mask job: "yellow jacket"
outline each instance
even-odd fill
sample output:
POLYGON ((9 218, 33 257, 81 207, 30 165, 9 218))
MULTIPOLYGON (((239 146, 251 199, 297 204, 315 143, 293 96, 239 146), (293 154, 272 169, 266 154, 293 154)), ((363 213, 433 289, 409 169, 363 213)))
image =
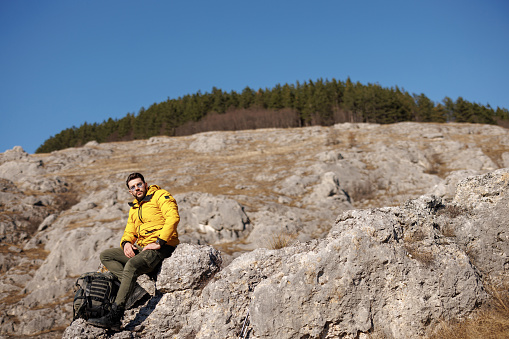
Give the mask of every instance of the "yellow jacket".
POLYGON ((121 239, 121 246, 126 242, 133 244, 137 241, 137 244, 142 247, 154 242, 159 238, 164 241, 169 245, 174 246, 179 244, 177 228, 180 218, 178 212, 178 207, 176 201, 169 192, 156 185, 150 185, 146 196, 140 203, 135 199, 129 205, 131 206, 126 227, 123 235, 121 239))

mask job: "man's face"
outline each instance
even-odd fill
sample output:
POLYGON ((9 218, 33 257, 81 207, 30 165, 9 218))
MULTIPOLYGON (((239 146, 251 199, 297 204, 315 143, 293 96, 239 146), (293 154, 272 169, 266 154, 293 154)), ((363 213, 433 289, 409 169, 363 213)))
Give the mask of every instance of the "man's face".
POLYGON ((143 182, 140 178, 136 178, 128 182, 129 191, 133 196, 134 197, 139 201, 144 200, 142 199, 146 196, 147 190, 147 184, 143 182))

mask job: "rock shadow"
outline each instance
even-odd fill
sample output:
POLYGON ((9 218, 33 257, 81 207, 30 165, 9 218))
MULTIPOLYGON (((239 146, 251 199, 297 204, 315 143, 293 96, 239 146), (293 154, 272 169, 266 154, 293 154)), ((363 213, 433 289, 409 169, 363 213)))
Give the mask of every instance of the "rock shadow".
POLYGON ((149 299, 138 311, 134 319, 133 319, 125 326, 125 330, 135 330, 135 328, 144 322, 150 315, 154 310, 164 295, 162 293, 158 293, 149 299))

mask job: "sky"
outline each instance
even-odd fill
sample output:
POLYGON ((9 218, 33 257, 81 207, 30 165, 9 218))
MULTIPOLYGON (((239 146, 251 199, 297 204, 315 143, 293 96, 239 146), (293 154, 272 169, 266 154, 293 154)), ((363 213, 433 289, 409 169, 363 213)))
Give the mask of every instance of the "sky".
POLYGON ((0 113, 2 130, 0 153, 19 145, 28 153, 33 153, 49 138, 68 128, 86 123, 100 123, 109 118, 118 119, 159 102, 198 92, 209 94, 214 86, 225 91, 241 92, 246 86, 256 89, 320 79, 350 80, 364 84, 375 83, 388 88, 397 86, 412 94, 424 94, 438 104, 447 96, 455 100, 460 96, 469 101, 509 109, 509 2, 505 0, 431 0, 422 1, 316 0, 201 1, 63 0, 0 0, 0 113))

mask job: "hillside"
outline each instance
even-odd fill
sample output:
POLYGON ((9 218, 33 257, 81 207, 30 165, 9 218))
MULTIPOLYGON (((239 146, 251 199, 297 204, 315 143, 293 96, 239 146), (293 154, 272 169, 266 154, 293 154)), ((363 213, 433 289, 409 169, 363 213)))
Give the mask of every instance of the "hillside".
MULTIPOLYGON (((237 305, 223 305, 213 310, 220 322, 222 306, 237 318, 219 330, 212 319, 204 320, 192 328, 181 325, 212 309, 211 303, 200 309, 182 303, 178 317, 182 330, 158 323, 158 317, 130 329, 137 335, 163 325, 168 335, 209 337, 218 332, 232 338, 249 299, 256 296, 264 308, 253 313, 253 337, 268 338, 273 334, 332 338, 334 333, 370 332, 376 329, 400 339, 409 333, 424 334, 428 325, 437 323, 444 314, 454 317, 465 317, 487 298, 482 278, 501 279, 506 273, 508 237, 498 233, 500 254, 487 253, 487 240, 479 244, 468 237, 481 237, 467 218, 483 221, 490 212, 502 213, 501 204, 507 201, 507 182, 503 183, 504 173, 494 171, 509 167, 509 131, 499 126, 472 124, 407 123, 385 125, 351 123, 290 129, 265 129, 225 132, 210 132, 178 137, 157 136, 146 140, 106 143, 90 142, 83 147, 65 149, 47 154, 29 155, 18 147, 0 155, 0 218, 0 295, 4 316, 0 328, 0 335, 60 337, 71 320, 72 285, 79 274, 98 269, 100 250, 118 245, 127 216, 129 196, 124 181, 128 173, 139 170, 148 181, 167 189, 177 198, 181 218, 179 234, 183 244, 180 255, 212 251, 221 257, 217 278, 206 293, 194 286, 184 288, 172 298, 170 288, 156 298, 161 307, 188 298, 198 303, 219 302, 231 279, 244 272, 256 262, 259 267, 248 280, 238 280, 250 288, 243 290, 239 284, 237 305), (273 289, 285 275, 290 283, 298 283, 295 273, 300 262, 308 262, 312 257, 299 257, 299 253, 315 254, 325 262, 332 260, 337 267, 314 267, 320 272, 309 288, 296 289, 298 301, 310 296, 311 303, 334 305, 334 299, 323 294, 320 286, 339 288, 326 282, 339 281, 347 271, 354 280, 362 276, 362 266, 373 273, 386 264, 394 285, 410 284, 417 294, 420 280, 431 291, 444 286, 442 281, 427 280, 434 270, 463 267, 447 276, 461 276, 449 288, 454 299, 454 290, 464 287, 473 293, 456 299, 464 304, 442 299, 444 294, 429 292, 432 303, 422 307, 438 307, 421 321, 423 325, 402 326, 407 318, 423 310, 411 307, 389 293, 384 295, 385 303, 392 304, 392 312, 381 304, 369 306, 369 300, 348 299, 338 308, 317 308, 313 324, 296 321, 294 330, 271 325, 263 310, 282 311, 262 295, 292 296, 291 288, 273 289), (346 239, 358 238, 376 253, 383 253, 388 258, 371 266, 369 256, 358 256, 346 239), (431 252, 436 266, 408 261, 408 253, 418 256, 431 252), (348 320, 332 314, 345 312, 362 300, 362 308, 348 320), (474 199, 470 195, 501 179, 502 187, 494 186, 474 199), (462 216, 447 214, 438 222, 438 211, 449 207, 462 216), (412 278, 398 276, 398 264, 404 264, 412 278), (380 325, 382 318, 396 319, 399 313, 401 319, 385 327, 380 325), (463 179, 487 173, 497 173, 474 182, 463 179), (434 224, 451 227, 444 242, 444 230, 436 230, 434 224), (331 319, 321 319, 317 314, 331 311, 331 319), (338 257, 326 254, 332 248, 338 248, 338 257), (478 250, 477 258, 467 256, 469 245, 471 254, 478 250), (341 261, 356 256, 358 261, 341 261), (281 275, 273 270, 281 265, 281 275), (183 317, 188 310, 193 318, 183 317), (476 259, 484 266, 475 267, 476 259), (455 189, 462 182, 463 191, 455 189), (378 238, 372 246, 370 237, 378 238), (269 250, 287 245, 279 251, 269 250), (393 238, 382 235, 395 234, 393 238)), ((309 314, 298 313, 299 303, 281 299, 279 303, 287 303, 285 318, 297 312, 304 320, 309 314)), ((386 290, 376 283, 382 278, 370 275, 370 294, 386 290)), ((343 284, 340 292, 358 295, 361 291, 343 284)), ((501 223, 497 219, 485 225, 491 228, 501 223)), ((168 312, 148 307, 151 313, 168 312)), ((82 329, 83 338, 89 329, 82 329)))

